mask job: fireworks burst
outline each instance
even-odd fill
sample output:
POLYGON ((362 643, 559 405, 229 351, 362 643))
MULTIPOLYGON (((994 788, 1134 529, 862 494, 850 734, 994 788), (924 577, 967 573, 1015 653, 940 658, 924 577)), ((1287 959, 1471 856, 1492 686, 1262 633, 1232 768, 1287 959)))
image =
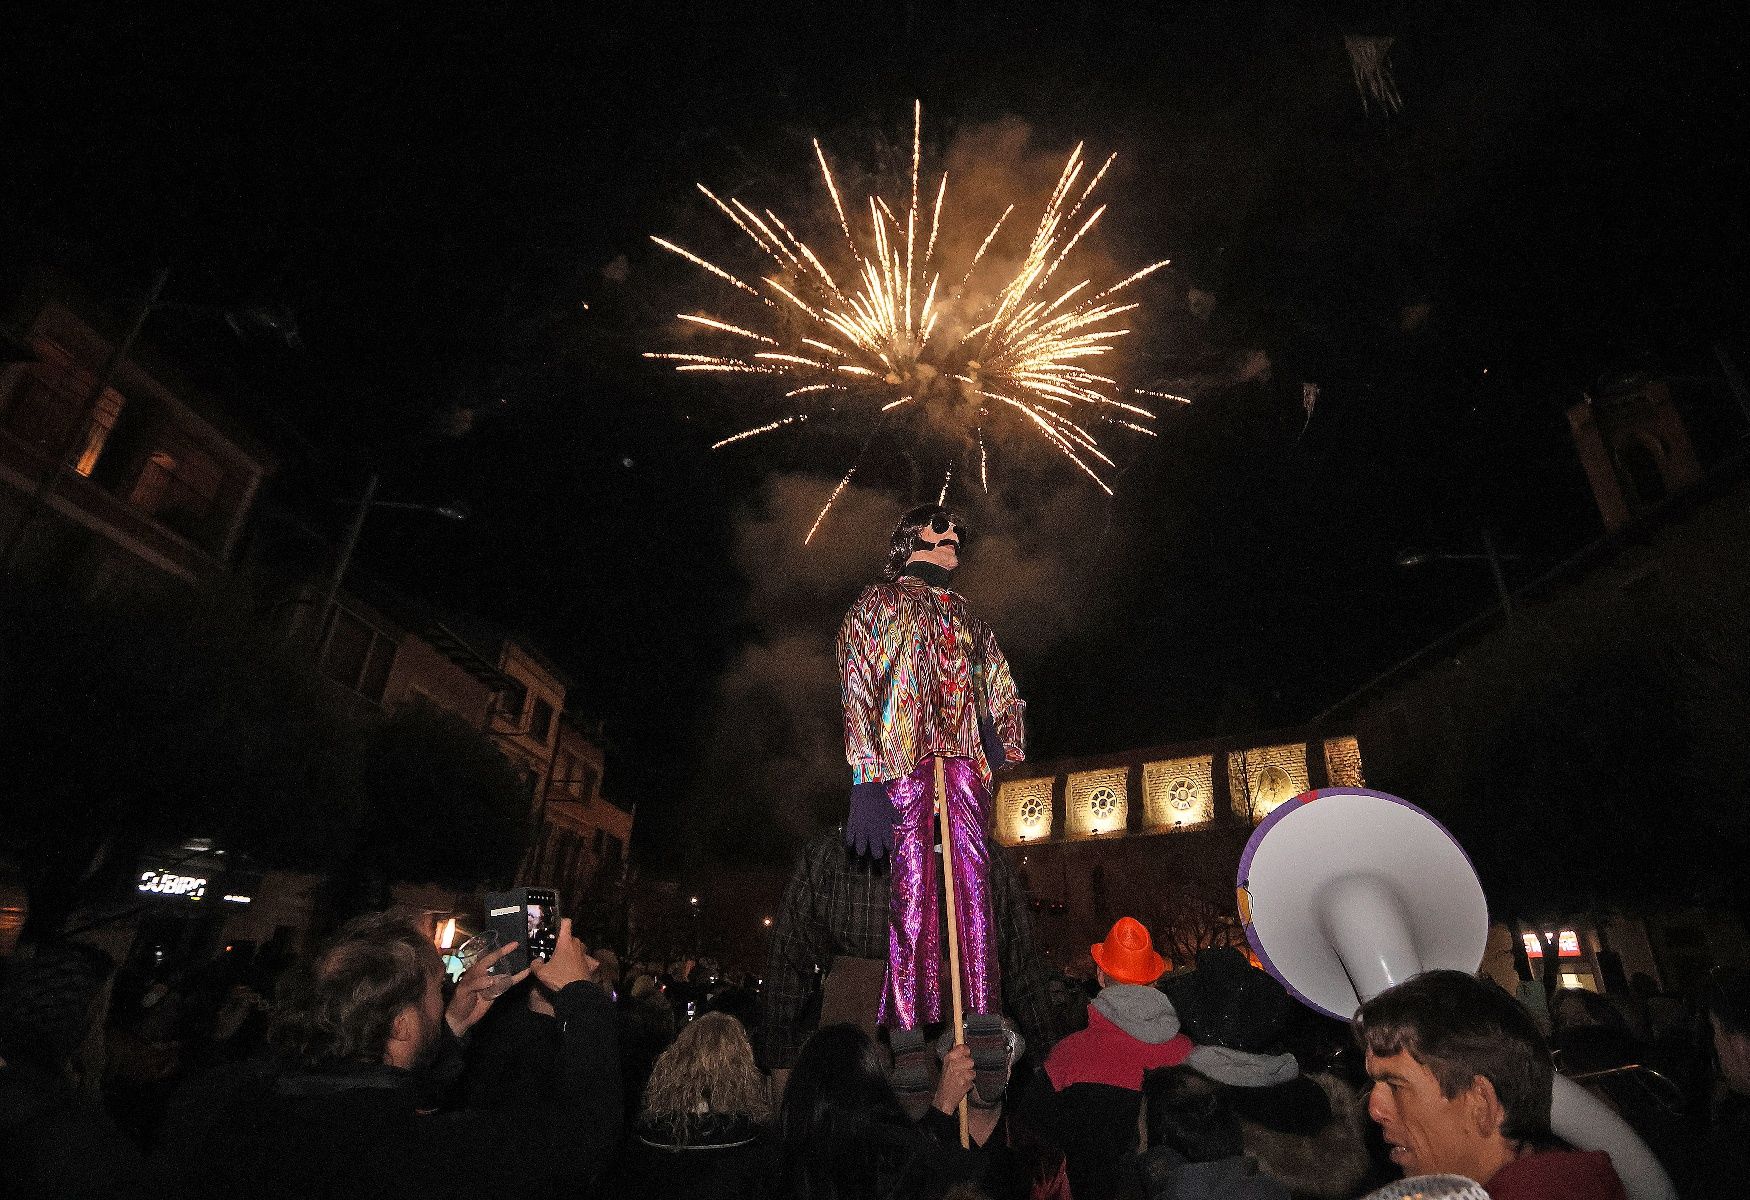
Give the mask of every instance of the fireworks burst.
MULTIPOLYGON (((1068 285, 1058 272, 1107 211, 1087 204, 1116 156, 1090 171, 1080 143, 1070 154, 1018 265, 1005 277, 971 288, 992 246, 1015 208, 1010 204, 963 267, 948 271, 938 252, 949 188, 945 171, 931 195, 921 189, 921 104, 914 104, 909 200, 902 220, 882 197, 872 195, 852 219, 820 141, 813 142, 820 175, 842 242, 837 273, 769 208, 756 210, 733 196, 726 201, 700 183, 699 191, 760 251, 763 272, 755 283, 665 238, 651 240, 732 289, 749 315, 734 320, 704 311, 677 316, 728 348, 712 353, 651 352, 645 357, 674 363, 676 371, 767 376, 784 386, 785 412, 716 442, 714 450, 830 414, 861 415, 878 424, 905 410, 925 410, 964 442, 950 458, 940 492, 945 501, 957 458, 976 459, 976 479, 988 490, 987 432, 1008 421, 1036 435, 1111 496, 1103 470, 1114 466, 1089 427, 1108 424, 1153 437, 1152 411, 1127 399, 1114 378, 1091 370, 1090 362, 1109 353, 1129 331, 1123 319, 1137 307, 1119 294, 1167 265, 1162 259, 1099 290, 1087 277, 1068 285)), ((861 464, 852 462, 804 539, 811 540, 861 464)))

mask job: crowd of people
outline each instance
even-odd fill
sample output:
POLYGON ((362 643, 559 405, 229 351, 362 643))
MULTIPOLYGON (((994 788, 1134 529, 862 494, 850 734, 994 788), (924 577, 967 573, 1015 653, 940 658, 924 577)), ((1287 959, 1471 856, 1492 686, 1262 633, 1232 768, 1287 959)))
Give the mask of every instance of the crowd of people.
POLYGON ((1368 1001, 1349 1028, 1313 1015, 1236 949, 1215 948, 1169 973, 1140 922, 1122 918, 1092 951, 1080 1013, 1039 996, 1025 1022, 1001 1026, 1005 1054, 991 1071, 950 1027, 927 1045, 924 1086, 896 1086, 887 1039, 853 1003, 795 1005, 781 990, 762 1046, 793 1047, 780 1065, 757 1045, 755 996, 687 964, 661 978, 592 952, 563 923, 553 954, 513 977, 490 969, 511 945, 450 981, 438 952, 419 929, 392 913, 364 916, 311 956, 215 966, 175 989, 123 975, 100 951, 74 943, 35 945, 0 964, 0 1194, 203 1197, 698 1196, 701 1200, 1354 1200, 1403 1176, 1451 1176, 1456 1189, 1425 1194, 1611 1200, 1624 1194, 1609 1156, 1559 1143, 1551 1127, 1552 1082, 1557 1064, 1589 1079, 1658 1152, 1682 1196, 1739 1195, 1750 1155, 1750 971, 1718 971, 1692 1007, 1673 1002, 1654 1048, 1645 1008, 1628 999, 1559 992, 1542 1013, 1488 981, 1449 970, 1424 973, 1368 1001), (1660 1055, 1666 1090, 1619 1086, 1660 1055))

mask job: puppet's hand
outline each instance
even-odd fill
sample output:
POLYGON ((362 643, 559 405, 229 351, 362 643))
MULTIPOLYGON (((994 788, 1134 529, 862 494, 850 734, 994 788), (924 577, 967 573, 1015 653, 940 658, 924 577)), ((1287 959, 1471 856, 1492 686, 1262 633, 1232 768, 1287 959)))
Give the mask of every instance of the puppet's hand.
POLYGON ((893 845, 893 829, 898 815, 883 782, 871 781, 853 785, 845 831, 846 844, 856 852, 879 858, 890 852, 893 845))
POLYGON ((993 719, 988 713, 979 712, 978 722, 981 744, 990 771, 993 776, 1004 768, 1008 763, 1005 745, 993 719))

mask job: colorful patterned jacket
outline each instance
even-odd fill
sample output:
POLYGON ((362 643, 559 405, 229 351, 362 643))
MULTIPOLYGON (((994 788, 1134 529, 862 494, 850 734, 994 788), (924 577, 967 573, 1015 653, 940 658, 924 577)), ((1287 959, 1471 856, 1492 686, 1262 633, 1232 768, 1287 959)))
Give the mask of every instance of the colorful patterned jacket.
POLYGON ((988 785, 993 773, 981 746, 978 719, 979 704, 986 702, 1010 764, 1024 758, 1023 701, 1019 698, 1010 670, 990 627, 970 613, 961 595, 909 576, 865 587, 843 622, 837 643, 844 714, 846 752, 854 783, 886 781, 906 776, 929 755, 972 758, 988 785))

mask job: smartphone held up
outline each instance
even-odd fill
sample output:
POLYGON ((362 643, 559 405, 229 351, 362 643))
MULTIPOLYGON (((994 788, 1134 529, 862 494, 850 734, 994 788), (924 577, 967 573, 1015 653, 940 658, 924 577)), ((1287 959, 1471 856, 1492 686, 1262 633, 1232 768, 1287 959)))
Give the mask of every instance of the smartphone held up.
POLYGON ((556 948, 561 915, 558 894, 555 890, 540 888, 516 888, 505 892, 488 893, 485 898, 487 928, 497 933, 499 946, 516 942, 518 947, 489 968, 493 975, 515 975, 529 966, 532 958, 549 960, 556 948))

